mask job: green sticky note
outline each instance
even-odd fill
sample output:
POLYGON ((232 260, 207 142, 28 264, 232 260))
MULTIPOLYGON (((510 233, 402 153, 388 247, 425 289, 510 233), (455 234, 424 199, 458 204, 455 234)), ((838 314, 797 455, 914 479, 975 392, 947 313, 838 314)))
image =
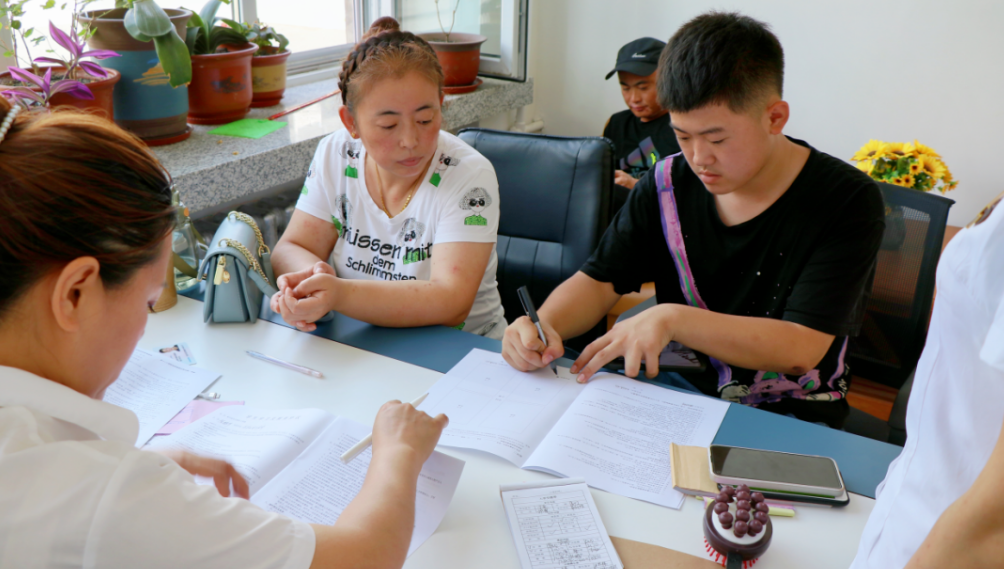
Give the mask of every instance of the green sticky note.
POLYGON ((288 123, 282 122, 271 121, 264 119, 245 118, 219 127, 209 132, 212 135, 217 135, 259 139, 285 126, 288 123))

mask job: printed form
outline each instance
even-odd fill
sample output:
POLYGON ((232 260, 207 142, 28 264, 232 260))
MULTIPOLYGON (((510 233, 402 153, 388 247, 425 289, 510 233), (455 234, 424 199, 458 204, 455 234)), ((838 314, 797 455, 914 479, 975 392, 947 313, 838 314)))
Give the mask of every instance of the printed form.
POLYGON ((499 354, 474 349, 434 385, 419 409, 433 415, 444 412, 451 420, 441 439, 440 445, 481 450, 500 456, 520 467, 564 477, 583 477, 591 487, 677 509, 681 507, 685 496, 671 487, 669 443, 698 446, 710 446, 728 408, 727 402, 695 394, 684 393, 610 373, 597 374, 587 385, 577 384, 569 374, 554 375, 549 369, 526 373, 510 368, 499 354))
POLYGON ((561 481, 505 486, 500 487, 504 508, 523 569, 621 569, 623 566, 600 517, 589 488, 581 478, 561 481))

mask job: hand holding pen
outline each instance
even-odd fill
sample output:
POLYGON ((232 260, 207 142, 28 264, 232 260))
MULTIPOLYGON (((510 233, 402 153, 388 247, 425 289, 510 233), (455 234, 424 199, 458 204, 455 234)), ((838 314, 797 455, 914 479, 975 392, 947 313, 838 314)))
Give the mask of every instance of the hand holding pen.
POLYGON ((518 288, 517 292, 528 318, 519 318, 508 327, 504 335, 502 355, 509 364, 520 371, 530 371, 552 365, 554 361, 564 353, 561 338, 550 326, 540 321, 533 302, 525 286, 518 288))

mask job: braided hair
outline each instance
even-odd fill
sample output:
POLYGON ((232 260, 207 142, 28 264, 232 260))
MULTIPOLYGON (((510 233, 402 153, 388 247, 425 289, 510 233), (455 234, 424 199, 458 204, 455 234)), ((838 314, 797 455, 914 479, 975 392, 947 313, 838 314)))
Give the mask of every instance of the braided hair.
POLYGON ((338 84, 344 105, 352 112, 366 84, 372 80, 390 76, 399 77, 411 71, 418 72, 437 85, 441 94, 444 83, 444 75, 436 53, 430 45, 423 39, 410 32, 401 31, 399 23, 392 17, 382 17, 373 22, 368 31, 343 62, 338 84))

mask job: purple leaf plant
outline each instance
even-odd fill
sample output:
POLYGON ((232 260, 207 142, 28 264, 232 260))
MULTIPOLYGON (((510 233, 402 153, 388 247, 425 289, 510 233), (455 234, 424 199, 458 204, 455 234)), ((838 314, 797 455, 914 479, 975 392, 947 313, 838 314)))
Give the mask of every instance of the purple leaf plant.
POLYGON ((75 33, 67 34, 57 28, 50 22, 49 30, 53 40, 68 53, 68 57, 60 59, 47 57, 34 58, 33 63, 46 63, 60 65, 66 69, 62 79, 52 81, 52 68, 47 68, 43 77, 25 69, 14 67, 8 69, 12 77, 24 84, 4 91, 0 94, 27 104, 31 102, 41 106, 48 106, 53 95, 64 92, 81 99, 94 100, 93 93, 86 85, 76 79, 81 71, 88 76, 96 78, 107 78, 108 72, 97 63, 81 60, 88 57, 102 59, 121 56, 117 53, 109 50, 93 50, 85 51, 86 44, 75 33))

